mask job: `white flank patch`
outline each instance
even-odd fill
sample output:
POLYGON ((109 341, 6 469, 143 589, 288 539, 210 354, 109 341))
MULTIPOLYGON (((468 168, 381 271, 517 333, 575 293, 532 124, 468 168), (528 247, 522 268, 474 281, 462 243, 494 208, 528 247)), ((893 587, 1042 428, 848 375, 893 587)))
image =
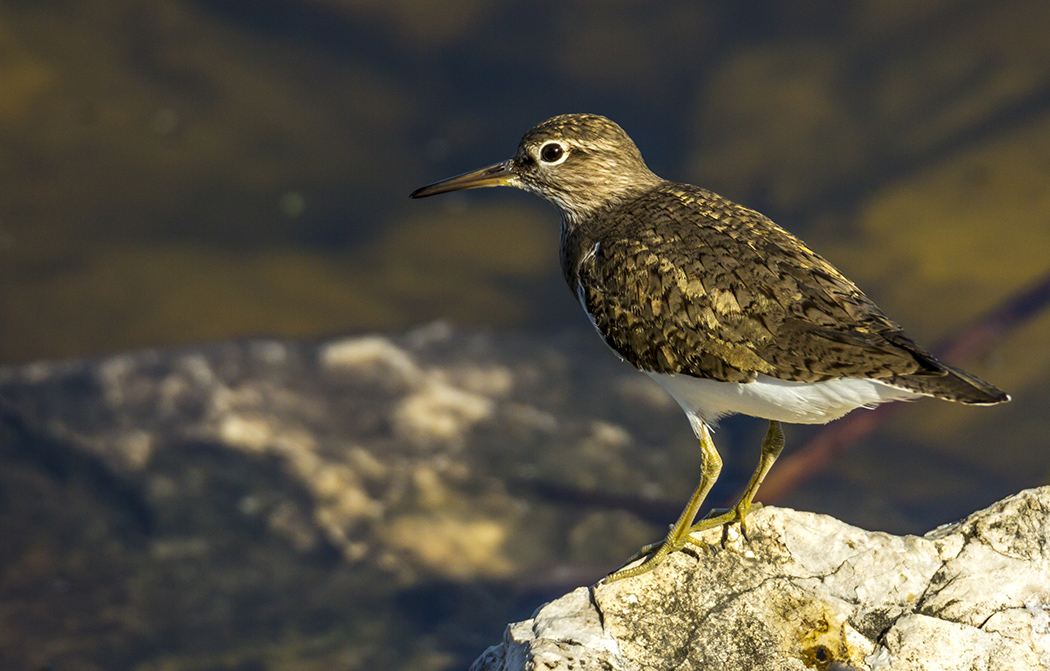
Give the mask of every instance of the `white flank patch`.
POLYGON ((697 417, 705 423, 712 424, 720 417, 733 414, 741 414, 778 421, 809 424, 824 423, 838 418, 859 407, 873 407, 884 402, 917 398, 922 395, 880 381, 855 378, 845 378, 811 383, 784 381, 760 374, 753 383, 731 383, 697 378, 686 375, 663 374, 649 372, 650 376, 675 398, 688 415, 697 417))

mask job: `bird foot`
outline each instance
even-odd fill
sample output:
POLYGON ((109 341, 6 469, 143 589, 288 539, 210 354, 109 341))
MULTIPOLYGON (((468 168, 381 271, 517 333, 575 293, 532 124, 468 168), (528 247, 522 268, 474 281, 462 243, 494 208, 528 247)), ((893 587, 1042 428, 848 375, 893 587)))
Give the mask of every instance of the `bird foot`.
MULTIPOLYGON (((762 507, 762 503, 741 501, 731 509, 713 509, 706 517, 690 527, 678 538, 668 538, 663 541, 644 546, 622 565, 627 566, 640 559, 648 557, 645 561, 636 566, 621 569, 605 577, 601 582, 606 584, 646 573, 654 569, 665 560, 668 555, 689 545, 697 546, 705 549, 711 546, 708 542, 695 538, 692 534, 720 527, 728 531, 728 526, 734 523, 739 523, 742 535, 746 540, 750 540, 746 519, 748 514, 762 507)), ((723 534, 722 545, 725 546, 727 536, 723 534)))
POLYGON ((625 567, 642 558, 649 557, 639 565, 628 568, 623 568, 610 574, 601 580, 601 584, 608 584, 619 580, 644 574, 650 572, 658 566, 673 552, 683 549, 688 542, 697 545, 703 545, 698 541, 691 539, 687 535, 677 539, 668 538, 663 541, 644 546, 622 565, 625 567))
MULTIPOLYGON (((692 534, 701 532, 710 529, 720 527, 728 531, 728 526, 734 523, 739 523, 741 534, 745 540, 750 540, 746 519, 750 513, 761 508, 763 504, 756 502, 739 501, 732 509, 714 509, 706 517, 690 527, 683 539, 685 543, 689 543, 702 546, 708 545, 706 542, 693 538, 692 534)), ((723 548, 728 534, 724 533, 722 541, 723 548)))

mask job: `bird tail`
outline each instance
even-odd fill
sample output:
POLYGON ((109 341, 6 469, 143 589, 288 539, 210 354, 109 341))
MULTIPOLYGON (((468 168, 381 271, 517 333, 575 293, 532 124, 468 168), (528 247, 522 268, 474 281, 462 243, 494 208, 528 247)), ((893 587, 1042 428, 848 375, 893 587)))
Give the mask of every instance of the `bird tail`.
POLYGON ((925 395, 961 403, 977 405, 994 405, 1012 400, 1008 394, 980 378, 963 370, 929 357, 928 363, 934 363, 934 371, 898 376, 893 379, 892 384, 925 395))

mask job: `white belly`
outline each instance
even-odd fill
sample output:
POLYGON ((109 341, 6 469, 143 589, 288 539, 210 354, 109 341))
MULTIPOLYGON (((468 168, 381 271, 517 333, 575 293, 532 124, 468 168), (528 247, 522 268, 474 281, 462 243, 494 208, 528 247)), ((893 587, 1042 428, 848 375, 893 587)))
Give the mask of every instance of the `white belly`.
POLYGON ((647 373, 672 395, 690 417, 699 419, 710 426, 724 415, 740 414, 792 423, 826 423, 860 407, 873 407, 883 402, 916 398, 922 395, 878 381, 853 378, 845 378, 813 383, 783 381, 759 374, 753 383, 732 383, 709 380, 683 375, 647 373))

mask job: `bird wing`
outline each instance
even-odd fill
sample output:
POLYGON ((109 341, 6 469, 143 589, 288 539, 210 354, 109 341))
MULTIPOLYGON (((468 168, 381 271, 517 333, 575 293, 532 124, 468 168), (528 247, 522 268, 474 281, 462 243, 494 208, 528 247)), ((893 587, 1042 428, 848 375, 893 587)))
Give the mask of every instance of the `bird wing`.
POLYGON ((577 268, 581 302, 607 343, 633 365, 647 371, 684 374, 729 382, 750 382, 760 373, 784 380, 810 382, 842 377, 891 379, 914 375, 944 375, 937 361, 902 332, 851 282, 820 256, 762 215, 694 186, 670 185, 657 192, 632 201, 603 219, 595 251, 581 259, 577 268))

